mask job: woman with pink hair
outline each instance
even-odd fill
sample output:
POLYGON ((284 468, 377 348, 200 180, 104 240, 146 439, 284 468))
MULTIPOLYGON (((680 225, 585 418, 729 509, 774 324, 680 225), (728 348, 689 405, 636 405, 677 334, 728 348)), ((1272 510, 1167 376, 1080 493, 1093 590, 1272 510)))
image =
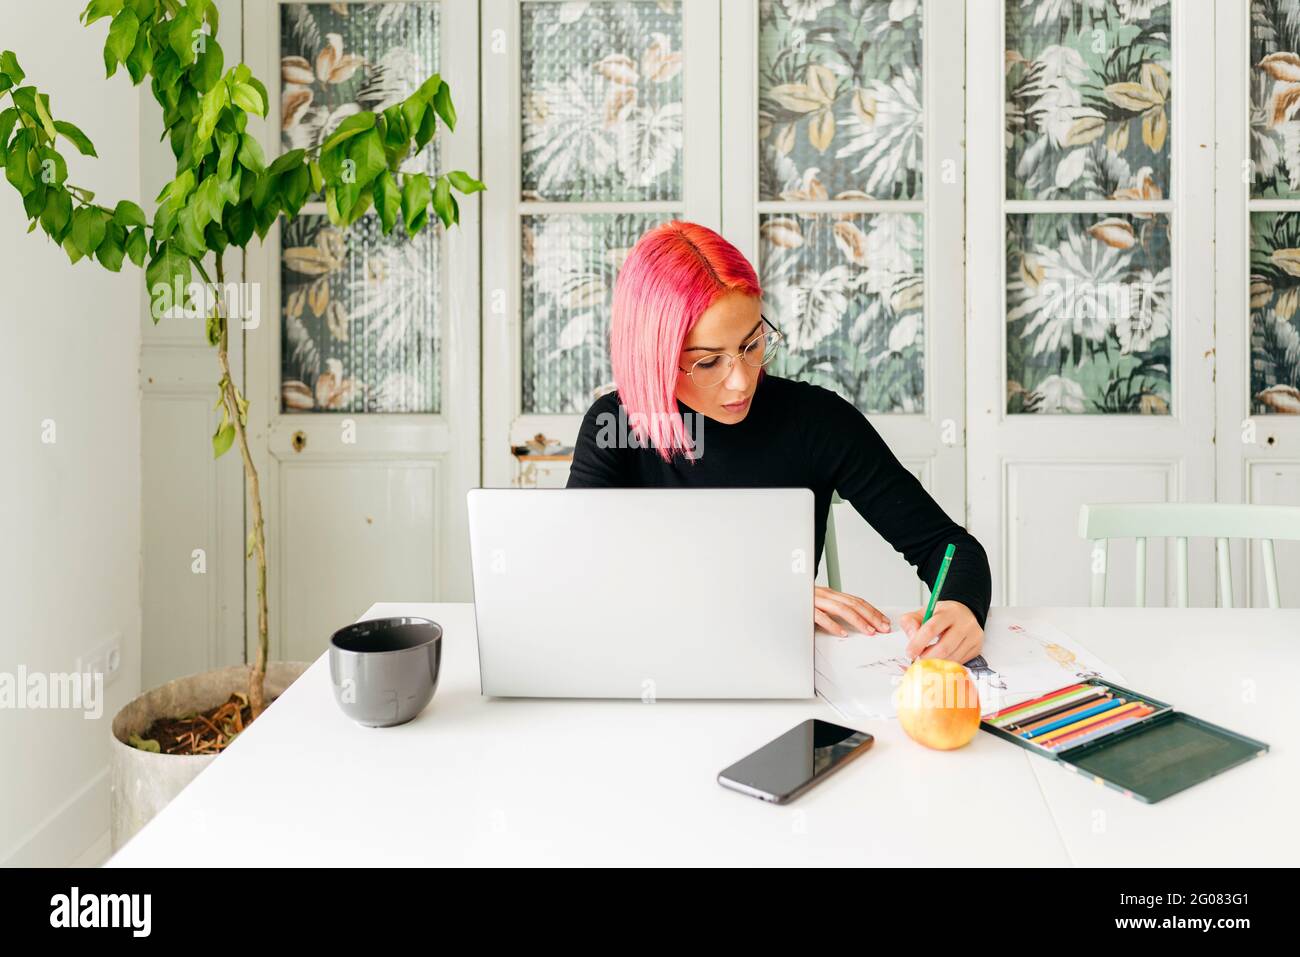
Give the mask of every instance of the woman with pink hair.
MULTIPOLYGON (((596 399, 583 420, 567 487, 800 487, 815 492, 816 556, 820 562, 831 499, 837 491, 933 586, 947 544, 958 546, 931 621, 921 624, 921 609, 903 615, 900 623, 909 636, 908 655, 967 661, 980 653, 991 590, 988 561, 978 541, 942 511, 911 472, 902 466, 859 410, 832 391, 765 372, 780 346, 781 334, 760 312, 762 291, 754 268, 732 244, 706 226, 673 220, 643 234, 618 274, 612 307, 611 352, 616 391, 596 399)), ((891 630, 887 617, 863 598, 817 586, 814 597, 814 623, 835 634, 846 635, 845 624, 868 635, 891 630)))

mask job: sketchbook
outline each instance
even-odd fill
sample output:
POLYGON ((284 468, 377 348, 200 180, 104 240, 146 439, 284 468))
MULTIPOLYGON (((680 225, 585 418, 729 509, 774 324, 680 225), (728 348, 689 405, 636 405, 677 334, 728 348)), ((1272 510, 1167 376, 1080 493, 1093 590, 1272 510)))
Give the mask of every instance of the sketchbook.
MULTIPOLYGON (((1019 620, 1010 609, 991 609, 986 625, 982 653, 965 664, 979 692, 981 713, 987 714, 1033 698, 1077 680, 1099 677, 1123 683, 1123 676, 1057 628, 1046 624, 1019 620)), ((814 644, 815 687, 818 694, 845 718, 895 718, 894 694, 911 660, 906 655, 907 637, 897 622, 901 611, 888 611, 893 631, 872 636, 852 632, 844 638, 818 631, 814 644)))

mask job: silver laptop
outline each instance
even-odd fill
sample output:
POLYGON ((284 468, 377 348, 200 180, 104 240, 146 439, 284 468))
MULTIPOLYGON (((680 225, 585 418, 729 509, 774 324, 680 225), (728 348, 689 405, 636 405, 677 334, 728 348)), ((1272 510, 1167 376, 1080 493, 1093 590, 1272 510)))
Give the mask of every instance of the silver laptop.
POLYGON ((635 698, 805 698, 813 696, 814 495, 808 489, 477 489, 467 493, 482 693, 495 696, 635 698))

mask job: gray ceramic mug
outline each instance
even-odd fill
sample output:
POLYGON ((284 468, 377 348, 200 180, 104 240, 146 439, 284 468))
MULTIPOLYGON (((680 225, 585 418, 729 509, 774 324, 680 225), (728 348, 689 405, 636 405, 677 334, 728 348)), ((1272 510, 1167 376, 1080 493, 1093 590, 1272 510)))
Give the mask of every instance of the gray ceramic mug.
POLYGON ((335 632, 330 639, 329 658, 331 678, 335 699, 346 715, 364 726, 385 727, 402 724, 416 717, 432 699, 439 679, 442 628, 428 618, 394 617, 353 623, 335 632))

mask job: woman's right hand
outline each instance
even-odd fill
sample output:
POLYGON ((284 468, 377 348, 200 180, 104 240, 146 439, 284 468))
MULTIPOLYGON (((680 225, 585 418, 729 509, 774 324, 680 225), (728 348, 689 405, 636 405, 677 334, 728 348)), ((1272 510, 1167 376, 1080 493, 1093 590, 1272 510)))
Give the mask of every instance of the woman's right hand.
POLYGON ((815 626, 819 625, 828 632, 844 638, 849 632, 841 622, 845 622, 852 629, 867 635, 891 632, 891 625, 888 617, 862 598, 817 585, 814 590, 814 616, 815 626))

